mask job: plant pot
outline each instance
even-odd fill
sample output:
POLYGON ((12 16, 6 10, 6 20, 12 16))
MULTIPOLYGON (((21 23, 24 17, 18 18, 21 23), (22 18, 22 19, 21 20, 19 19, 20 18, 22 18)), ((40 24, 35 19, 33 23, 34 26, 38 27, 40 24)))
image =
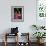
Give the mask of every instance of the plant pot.
POLYGON ((43 43, 45 39, 37 39, 37 41, 39 44, 43 43))
POLYGON ((40 43, 40 39, 37 39, 37 43, 40 43))

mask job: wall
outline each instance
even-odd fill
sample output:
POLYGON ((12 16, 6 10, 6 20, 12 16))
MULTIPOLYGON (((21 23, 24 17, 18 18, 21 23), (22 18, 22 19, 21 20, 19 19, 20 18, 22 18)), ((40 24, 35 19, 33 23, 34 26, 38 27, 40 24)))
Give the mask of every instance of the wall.
POLYGON ((7 31, 8 33, 7 29, 13 27, 17 27, 15 26, 19 27, 19 32, 30 32, 30 33, 32 37, 32 32, 33 32, 30 27, 32 24, 36 24, 36 0, 0 0, 0 34, 2 34, 7 31), (11 6, 24 6, 24 22, 11 22, 11 6))

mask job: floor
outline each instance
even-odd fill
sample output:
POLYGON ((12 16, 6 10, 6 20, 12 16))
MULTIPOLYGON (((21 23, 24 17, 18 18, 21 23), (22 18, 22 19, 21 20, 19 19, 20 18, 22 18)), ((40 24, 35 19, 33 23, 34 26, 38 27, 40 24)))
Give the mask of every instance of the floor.
MULTIPOLYGON (((14 43, 10 42, 10 44, 9 42, 7 46, 16 46, 15 43, 14 41, 14 43)), ((37 46, 37 43, 32 43, 34 42, 30 43, 31 45, 29 46, 37 46)), ((0 41, 0 46, 5 46, 3 42, 1 43, 0 41)), ((45 44, 40 46, 46 46, 46 43, 43 43, 45 44)), ((24 46, 26 45, 22 45, 20 46, 24 46)))

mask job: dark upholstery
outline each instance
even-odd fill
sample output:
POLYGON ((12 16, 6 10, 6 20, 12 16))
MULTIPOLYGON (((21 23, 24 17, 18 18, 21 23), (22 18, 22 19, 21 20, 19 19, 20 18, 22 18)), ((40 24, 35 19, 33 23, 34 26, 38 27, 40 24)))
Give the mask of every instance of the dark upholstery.
POLYGON ((11 28, 11 34, 19 33, 18 32, 18 27, 14 28, 11 28))

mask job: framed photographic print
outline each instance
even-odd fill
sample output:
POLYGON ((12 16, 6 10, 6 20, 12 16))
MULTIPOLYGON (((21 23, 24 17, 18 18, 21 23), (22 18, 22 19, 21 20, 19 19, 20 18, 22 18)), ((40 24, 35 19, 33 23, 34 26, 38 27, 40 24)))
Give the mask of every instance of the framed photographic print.
POLYGON ((36 3, 36 11, 37 9, 36 16, 36 24, 39 25, 46 25, 45 22, 46 24, 46 0, 37 0, 36 3))
POLYGON ((24 20, 24 6, 11 6, 11 21, 14 22, 23 22, 24 20))
POLYGON ((46 3, 45 5, 46 1, 46 0, 37 0, 37 16, 40 18, 46 18, 46 3))

